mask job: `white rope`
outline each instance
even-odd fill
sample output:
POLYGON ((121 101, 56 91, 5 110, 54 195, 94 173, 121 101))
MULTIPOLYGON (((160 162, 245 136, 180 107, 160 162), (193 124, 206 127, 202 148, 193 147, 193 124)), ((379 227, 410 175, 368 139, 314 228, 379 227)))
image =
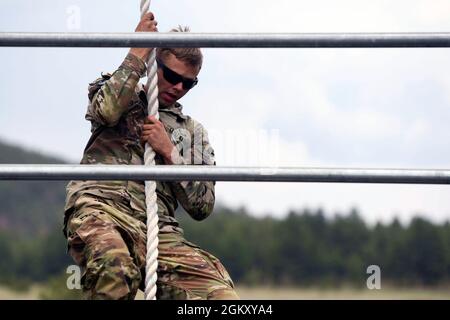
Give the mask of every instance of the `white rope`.
MULTIPOLYGON (((158 211, 156 189, 156 181, 145 181, 146 206, 147 214, 147 244, 145 286, 145 300, 156 300, 156 293, 157 269, 158 263, 157 259, 158 255, 158 234, 159 230, 158 225, 158 211)), ((159 121, 158 87, 157 69, 156 60, 156 49, 152 49, 147 62, 147 84, 148 116, 155 116, 159 121)), ((150 145, 146 142, 144 157, 144 165, 155 165, 155 153, 150 145)), ((148 12, 151 0, 141 0, 141 18, 148 12)))

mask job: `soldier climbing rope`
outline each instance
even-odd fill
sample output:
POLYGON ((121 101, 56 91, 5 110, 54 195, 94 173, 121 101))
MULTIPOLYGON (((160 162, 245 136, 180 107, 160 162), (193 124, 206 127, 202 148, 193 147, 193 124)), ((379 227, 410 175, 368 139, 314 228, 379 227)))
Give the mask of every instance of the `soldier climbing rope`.
MULTIPOLYGON (((450 33, 409 34, 312 34, 308 35, 290 34, 273 34, 267 35, 231 34, 165 35, 137 35, 133 34, 115 35, 98 34, 94 35, 78 34, 43 34, 1 33, 0 38, 0 46, 52 46, 95 47, 99 46, 124 47, 134 46, 139 47, 173 46, 182 47, 357 47, 450 47, 450 33)), ((128 179, 141 177, 170 180, 187 179, 234 181, 287 181, 332 182, 409 183, 450 184, 450 170, 370 170, 334 169, 267 169, 271 174, 265 174, 262 168, 187 168, 175 167, 167 169, 156 170, 149 168, 139 171, 134 168, 117 168, 110 166, 104 171, 100 168, 78 168, 84 166, 68 166, 67 171, 62 172, 60 167, 0 166, 0 179, 58 179, 63 180, 69 177, 107 179, 128 179)), ((156 295, 158 244, 158 212, 155 181, 146 181, 145 185, 147 216, 147 246, 145 292, 145 300, 154 300, 156 295)), ((156 54, 153 49, 147 61, 147 85, 148 115, 152 115, 159 119, 158 110, 158 98, 156 54)), ((145 166, 155 166, 155 153, 147 142, 144 157, 145 166)), ((151 0, 142 0, 140 5, 141 17, 148 12, 151 0)))

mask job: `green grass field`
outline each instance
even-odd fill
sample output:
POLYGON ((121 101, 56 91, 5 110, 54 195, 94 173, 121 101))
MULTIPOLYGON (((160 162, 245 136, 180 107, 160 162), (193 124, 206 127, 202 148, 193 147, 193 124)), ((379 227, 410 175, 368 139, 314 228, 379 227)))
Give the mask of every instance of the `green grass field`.
POLYGON ((398 299, 402 300, 421 299, 450 299, 450 289, 406 288, 387 288, 378 290, 358 289, 349 288, 335 289, 303 288, 280 288, 260 287, 256 288, 242 287, 238 287, 238 292, 242 299, 271 299, 276 300, 280 299, 285 300, 293 299, 300 300, 309 300, 338 299, 348 299, 352 300, 357 299, 371 300, 378 299, 398 299))
MULTIPOLYGON (((284 288, 256 287, 252 288, 238 285, 237 290, 241 298, 245 300, 249 299, 262 300, 312 300, 335 299, 339 300, 344 299, 370 299, 395 299, 406 300, 425 299, 423 300, 434 299, 439 300, 443 299, 447 300, 450 299, 450 289, 408 288, 383 288, 380 290, 361 290, 349 288, 335 289, 303 288, 284 288)), ((42 291, 44 287, 36 285, 25 291, 17 291, 4 287, 0 287, 0 300, 11 299, 39 299, 42 291)), ((137 299, 143 299, 143 293, 139 292, 137 299)))

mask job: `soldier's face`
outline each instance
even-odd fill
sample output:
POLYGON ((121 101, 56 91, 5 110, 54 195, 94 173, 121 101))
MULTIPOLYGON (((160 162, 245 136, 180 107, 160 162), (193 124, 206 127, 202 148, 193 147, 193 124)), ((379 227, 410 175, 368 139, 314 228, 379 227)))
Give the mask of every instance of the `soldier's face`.
POLYGON ((166 74, 171 72, 171 71, 185 78, 189 81, 191 79, 195 79, 200 71, 198 67, 193 67, 178 59, 171 53, 159 58, 159 60, 164 64, 158 68, 158 84, 159 94, 158 96, 159 104, 165 106, 170 106, 185 95, 189 90, 182 82, 174 84, 164 77, 164 72, 163 68, 165 67, 166 74))

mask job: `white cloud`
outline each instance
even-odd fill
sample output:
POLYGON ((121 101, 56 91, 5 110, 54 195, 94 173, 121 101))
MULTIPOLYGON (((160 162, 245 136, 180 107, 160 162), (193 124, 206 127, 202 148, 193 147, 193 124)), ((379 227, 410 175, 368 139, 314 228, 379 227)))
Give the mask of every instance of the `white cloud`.
POLYGON ((331 0, 301 1, 286 0, 272 1, 267 0, 251 1, 230 0, 225 2, 204 1, 187 2, 180 11, 186 10, 194 22, 202 31, 233 32, 402 32, 425 31, 442 31, 450 25, 445 13, 449 12, 449 1, 407 0, 372 0, 368 1, 352 0, 331 0))

